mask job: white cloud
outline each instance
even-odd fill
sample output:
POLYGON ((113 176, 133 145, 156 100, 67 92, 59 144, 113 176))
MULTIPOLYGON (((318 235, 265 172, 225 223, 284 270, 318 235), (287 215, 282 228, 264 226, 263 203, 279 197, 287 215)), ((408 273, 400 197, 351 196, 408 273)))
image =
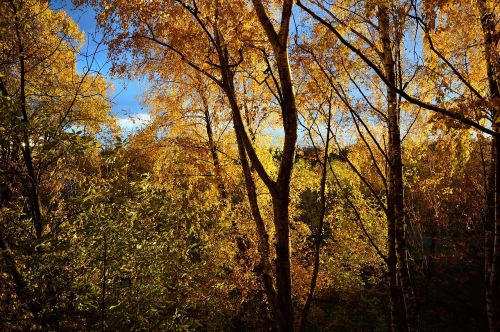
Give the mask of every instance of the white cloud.
POLYGON ((131 115, 130 115, 126 117, 118 118, 117 121, 118 125, 120 126, 123 131, 129 132, 137 130, 143 127, 151 121, 151 116, 147 113, 139 113, 131 115))

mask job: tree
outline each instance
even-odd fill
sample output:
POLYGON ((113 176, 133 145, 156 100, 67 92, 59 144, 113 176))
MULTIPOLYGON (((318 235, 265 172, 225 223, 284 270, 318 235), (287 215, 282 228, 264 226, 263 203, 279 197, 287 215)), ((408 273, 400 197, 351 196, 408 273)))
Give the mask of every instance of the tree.
MULTIPOLYGON (((272 310, 280 329, 289 331, 293 325, 293 307, 291 291, 289 225, 288 207, 289 201, 289 188, 297 135, 297 112, 288 58, 288 33, 293 3, 287 0, 283 5, 281 23, 278 32, 274 28, 263 4, 259 0, 253 3, 257 17, 267 37, 271 49, 275 57, 279 80, 275 81, 279 96, 278 101, 281 107, 285 141, 277 181, 272 180, 264 168, 245 129, 235 82, 236 69, 243 61, 243 45, 237 34, 227 28, 239 31, 237 14, 254 21, 244 2, 231 4, 216 2, 212 4, 201 5, 179 1, 174 1, 161 5, 155 2, 139 9, 132 4, 110 7, 98 2, 93 2, 104 9, 101 22, 106 29, 114 30, 116 26, 111 23, 116 15, 121 15, 122 32, 115 42, 117 54, 120 54, 123 45, 133 46, 132 54, 141 63, 144 59, 142 53, 144 46, 151 47, 151 41, 158 47, 170 51, 167 57, 174 56, 189 67, 213 80, 226 95, 231 111, 242 168, 247 186, 247 192, 260 238, 264 282, 272 310), (267 231, 259 211, 254 182, 247 159, 247 154, 255 170, 270 192, 273 200, 274 220, 276 231, 276 296, 270 273, 270 253, 267 231), (186 25, 171 26, 165 25, 174 14, 185 17, 187 22, 193 22, 197 28, 196 33, 186 25), (191 35, 196 34, 196 42, 188 46, 180 44, 183 34, 191 35), (201 54, 196 52, 197 42, 208 50, 205 63, 200 64, 201 54), (131 34, 132 38, 128 39, 130 25, 136 28, 131 34), (156 13, 155 20, 150 20, 151 13, 156 13)), ((246 23, 241 34, 245 35, 251 31, 246 23)))
MULTIPOLYGON (((21 307, 30 311, 35 323, 45 328, 54 323, 54 311, 58 308, 48 309, 42 306, 43 301, 52 301, 60 295, 61 285, 56 285, 49 275, 36 279, 45 272, 43 264, 61 264, 60 268, 65 268, 63 261, 47 262, 54 252, 42 249, 44 245, 57 240, 61 227, 75 211, 63 202, 64 191, 75 178, 64 173, 64 162, 71 163, 72 153, 86 150, 93 143, 93 139, 76 130, 78 126, 89 133, 96 134, 112 123, 108 117, 109 107, 104 95, 108 84, 99 75, 92 72, 93 66, 83 73, 79 73, 76 68, 76 55, 83 39, 75 23, 64 12, 54 12, 45 1, 6 1, 1 3, 2 21, 0 84, 2 107, 1 127, 3 132, 1 142, 2 156, 0 162, 2 188, 10 193, 2 199, 2 221, 0 243, 13 287, 21 303, 21 307)), ((54 268, 53 274, 57 275, 58 271, 54 268)))

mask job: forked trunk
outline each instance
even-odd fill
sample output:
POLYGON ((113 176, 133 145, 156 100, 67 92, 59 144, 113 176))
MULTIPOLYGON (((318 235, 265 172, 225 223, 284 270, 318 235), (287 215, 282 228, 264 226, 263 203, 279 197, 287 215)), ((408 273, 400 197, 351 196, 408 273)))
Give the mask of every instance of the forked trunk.
POLYGON ((259 264, 259 272, 262 276, 265 292, 268 299, 273 320, 277 321, 281 319, 280 310, 278 303, 274 282, 272 266, 270 261, 271 253, 269 242, 269 236, 259 208, 256 189, 244 144, 244 127, 239 106, 236 99, 233 82, 233 74, 227 69, 224 74, 225 78, 225 86, 231 109, 239 156, 245 181, 245 185, 251 211, 256 227, 258 240, 259 264))

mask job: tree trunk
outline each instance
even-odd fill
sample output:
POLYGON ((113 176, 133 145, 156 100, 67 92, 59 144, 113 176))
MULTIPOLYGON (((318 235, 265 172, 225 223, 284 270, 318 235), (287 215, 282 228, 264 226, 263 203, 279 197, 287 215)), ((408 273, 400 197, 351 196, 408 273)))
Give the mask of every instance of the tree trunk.
POLYGON ((245 129, 240 108, 237 101, 234 84, 234 73, 231 66, 227 48, 218 28, 214 28, 214 39, 218 55, 222 77, 222 86, 230 102, 240 158, 244 173, 247 191, 259 238, 259 251, 261 255, 264 283, 270 304, 274 322, 279 331, 294 331, 294 310, 292 298, 292 289, 290 255, 289 215, 289 200, 291 173, 293 168, 296 140, 297 142, 298 113, 295 103, 295 98, 288 56, 288 33, 293 4, 293 0, 284 0, 280 28, 278 33, 269 18, 261 1, 253 0, 256 13, 273 49, 279 74, 279 82, 281 93, 280 103, 282 114, 284 134, 284 145, 277 180, 273 181, 267 173, 259 159, 245 129), (276 292, 270 274, 270 254, 268 236, 265 226, 259 211, 255 188, 247 155, 250 159, 255 170, 270 192, 272 199, 274 218, 276 258, 275 262, 276 292))
POLYGON ((318 157, 318 162, 322 163, 322 170, 320 186, 320 213, 318 227, 315 239, 315 245, 313 269, 310 285, 308 292, 306 301, 303 309, 299 327, 299 331, 304 331, 307 320, 310 307, 312 303, 318 275, 319 271, 321 245, 323 238, 323 232, 326 209, 326 190, 327 166, 329 159, 329 148, 331 124, 331 106, 328 112, 327 129, 326 127, 327 132, 323 160, 321 162, 318 157))
POLYGON ((275 194, 271 191, 273 202, 274 221, 276 232, 276 263, 277 285, 279 302, 284 316, 283 327, 282 331, 293 331, 294 325, 294 310, 292 298, 292 286, 290 256, 289 213, 289 201, 291 174, 293 167, 297 136, 297 116, 298 112, 296 108, 287 50, 286 48, 281 47, 276 55, 277 64, 283 96, 282 107, 283 124, 285 135, 282 156, 277 179, 275 194))
POLYGON ((215 177, 218 190, 219 190, 220 196, 224 204, 225 204, 228 196, 222 176, 222 172, 216 145, 214 140, 212 127, 208 105, 206 98, 202 96, 204 111, 204 116, 206 131, 208 138, 208 145, 210 152, 214 169, 215 177))
POLYGON ((106 311, 106 296, 107 274, 107 263, 108 265, 107 259, 108 253, 107 244, 108 246, 106 233, 104 233, 103 238, 103 259, 102 274, 101 297, 101 323, 100 328, 101 332, 105 331, 106 311))
POLYGON ((278 194, 274 194, 272 199, 273 203, 274 221, 276 238, 275 242, 276 256, 275 264, 276 268, 276 279, 278 298, 278 303, 281 309, 282 319, 279 323, 280 327, 280 331, 293 331, 294 322, 293 319, 294 315, 293 310, 291 276, 290 251, 289 224, 289 212, 288 203, 289 205, 288 193, 286 189, 278 188, 279 192, 286 192, 285 198, 278 194))
POLYGON ((492 137, 491 145, 490 158, 487 181, 487 212, 484 227, 484 271, 485 291, 486 311, 488 320, 488 324, 490 331, 495 331, 494 328, 496 319, 495 310, 495 301, 491 285, 491 277, 492 273, 494 248, 494 235, 496 216, 496 198, 497 186, 496 182, 497 176, 496 171, 498 162, 497 155, 497 137, 492 137))
POLYGON ((38 180, 34 169, 29 130, 29 122, 27 110, 26 89, 26 76, 24 48, 20 30, 20 25, 16 7, 11 3, 12 9, 15 15, 15 29, 18 46, 19 57, 20 91, 19 102, 20 106, 21 120, 22 124, 21 128, 22 132, 22 152, 27 172, 26 195, 30 204, 31 215, 33 224, 35 229, 35 233, 37 238, 41 237, 43 230, 41 207, 38 191, 38 180))
MULTIPOLYGON (((392 210, 389 214, 393 214, 394 231, 395 239, 394 241, 397 264, 397 280, 400 286, 403 299, 406 325, 408 331, 418 331, 418 317, 416 300, 411 282, 407 258, 406 236, 406 230, 404 216, 403 184, 402 165, 402 158, 399 119, 399 111, 397 101, 397 92, 391 87, 387 87, 387 94, 388 109, 387 116, 388 120, 389 142, 388 146, 389 168, 388 210, 392 210)), ((379 29, 383 50, 383 59, 386 78, 393 87, 397 85, 395 72, 390 33, 391 29, 387 7, 379 6, 378 13, 379 29)), ((389 239, 391 245, 392 239, 389 239)))
MULTIPOLYGON (((239 150, 241 144, 240 159, 245 161, 245 165, 242 164, 250 202, 259 237, 260 254, 268 257, 262 257, 264 282, 270 303, 274 318, 279 331, 293 331, 293 304, 291 294, 290 249, 289 224, 289 188, 291 173, 291 169, 293 165, 293 157, 285 156, 285 151, 290 151, 290 147, 287 148, 287 141, 285 137, 285 145, 277 183, 268 184, 272 199, 274 219, 276 259, 275 261, 276 291, 274 291, 272 280, 265 280, 270 274, 271 268, 268 264, 270 257, 270 251, 268 247, 268 234, 259 211, 255 186, 251 174, 251 169, 246 158, 246 152, 251 153, 250 141, 245 130, 240 108, 236 99, 232 72, 224 74, 228 98, 231 106, 233 119, 239 150), (288 161, 288 165, 283 167, 284 160, 288 161)), ((293 152, 295 148, 296 135, 293 144, 293 152)), ((256 154, 252 160, 257 159, 256 154)))
MULTIPOLYGON (((488 191, 493 191, 492 197, 488 196, 488 213, 485 228, 485 276, 486 306, 489 328, 490 332, 495 332, 500 331, 500 234, 500 208, 499 204, 500 198, 500 163, 498 157, 500 153, 500 141, 497 137, 492 139, 492 167, 489 173, 493 173, 489 177, 490 183, 488 191), (493 202, 493 206, 489 205, 493 202)), ((497 133, 500 132, 498 125, 495 124, 494 128, 497 133)))
POLYGON ((260 258, 258 271, 261 275, 263 279, 264 289, 269 302, 272 316, 274 321, 279 320, 281 317, 275 288, 273 279, 273 272, 270 260, 271 254, 269 243, 269 236, 259 208, 257 197, 256 189, 247 155, 245 148, 243 135, 245 130, 242 120, 239 106, 236 99, 234 85, 234 75, 227 67, 222 70, 224 78, 224 84, 227 96, 230 104, 238 149, 239 157, 245 181, 246 190, 252 215, 256 226, 258 241, 258 250, 260 258))
POLYGON ((283 317, 281 313, 273 276, 273 271, 271 263, 271 252, 269 242, 269 235, 264 221, 259 208, 255 183, 252 176, 252 169, 247 157, 252 151, 246 146, 250 143, 247 136, 242 118, 241 111, 236 96, 236 91, 234 85, 234 73, 230 65, 229 54, 222 35, 216 25, 214 28, 214 45, 217 50, 220 67, 220 72, 222 79, 218 82, 226 95, 229 101, 238 150, 239 157, 244 177, 246 190, 252 216, 256 226, 258 241, 259 264, 255 271, 262 277, 265 292, 269 303, 273 325, 279 328, 279 322, 283 321, 283 317))
POLYGON ((400 306, 400 295, 401 295, 397 280, 397 268, 396 245, 395 240, 396 236, 396 232, 394 214, 394 207, 390 198, 388 196, 388 207, 387 218, 388 224, 387 235, 388 257, 389 290, 389 300, 390 322, 390 330, 393 332, 397 332, 402 330, 402 325, 399 308, 400 306))
MULTIPOLYGON (((500 284, 499 280, 500 274, 500 164, 499 160, 500 152, 500 142, 498 138, 500 131, 498 120, 499 114, 498 104, 494 104, 490 110, 493 123, 492 127, 497 136, 492 137, 490 170, 488 175, 487 198, 487 219, 485 223, 484 249, 485 253, 485 273, 486 305, 489 327, 490 331, 500 331, 500 284)), ((499 100, 500 94, 499 78, 500 68, 497 46, 500 37, 496 32, 496 18, 493 9, 490 10, 486 0, 478 0, 477 4, 480 15, 482 29, 483 33, 485 57, 487 66, 487 74, 491 101, 499 100)))

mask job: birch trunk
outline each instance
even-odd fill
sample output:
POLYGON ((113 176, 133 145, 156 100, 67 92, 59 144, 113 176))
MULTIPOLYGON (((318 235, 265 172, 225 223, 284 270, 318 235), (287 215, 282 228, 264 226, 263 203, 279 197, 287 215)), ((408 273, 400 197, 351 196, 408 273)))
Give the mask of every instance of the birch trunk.
MULTIPOLYGON (((397 278, 401 291, 404 304, 404 309, 406 325, 408 331, 419 331, 416 300, 411 282, 407 258, 406 231, 404 216, 403 183, 401 142, 399 120, 399 110, 397 100, 397 93, 394 88, 396 84, 395 64, 392 53, 391 28, 388 10, 385 6, 380 6, 378 10, 379 31, 383 50, 383 65, 386 78, 391 84, 387 89, 387 100, 388 106, 387 111, 389 138, 388 150, 389 166, 388 207, 390 211, 388 219, 394 218, 389 223, 391 228, 394 227, 394 235, 395 253, 397 264, 397 278)), ((389 239, 391 245, 393 240, 389 239)), ((389 251, 394 249, 389 248, 389 251)))

